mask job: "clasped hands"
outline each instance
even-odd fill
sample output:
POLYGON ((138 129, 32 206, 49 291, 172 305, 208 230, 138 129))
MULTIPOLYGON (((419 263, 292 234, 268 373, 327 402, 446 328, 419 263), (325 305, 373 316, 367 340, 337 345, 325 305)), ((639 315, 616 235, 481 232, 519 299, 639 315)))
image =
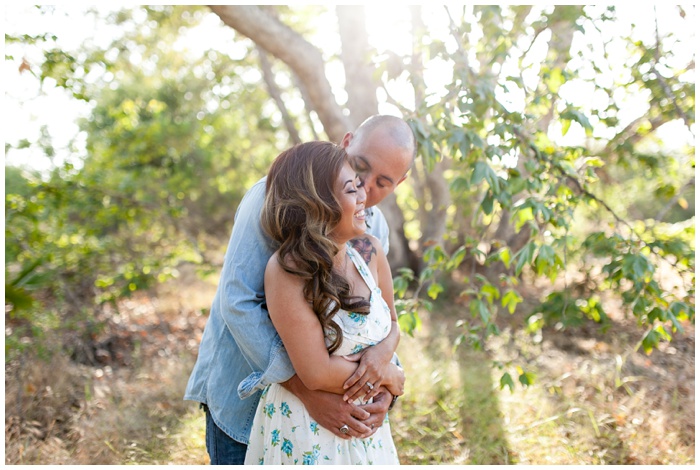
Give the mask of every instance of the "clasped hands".
POLYGON ((392 353, 387 357, 387 352, 376 346, 346 357, 348 361, 359 362, 357 370, 348 378, 343 387, 346 391, 344 395, 321 391, 311 391, 307 389, 305 393, 299 396, 312 417, 322 426, 341 438, 348 439, 353 437, 366 438, 374 434, 383 423, 392 401, 393 395, 403 396, 405 377, 402 369, 391 362, 392 353), (362 398, 363 403, 355 404, 356 398, 362 398), (373 387, 367 386, 368 381, 373 387))

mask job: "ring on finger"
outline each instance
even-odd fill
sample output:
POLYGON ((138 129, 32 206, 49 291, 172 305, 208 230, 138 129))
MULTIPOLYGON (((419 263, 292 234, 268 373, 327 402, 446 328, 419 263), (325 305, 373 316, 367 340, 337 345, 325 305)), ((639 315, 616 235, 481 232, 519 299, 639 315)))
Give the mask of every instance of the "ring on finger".
POLYGON ((370 391, 373 390, 374 386, 371 382, 367 381, 365 385, 368 387, 370 391))
POLYGON ((344 425, 340 427, 339 430, 341 433, 346 434, 349 432, 349 427, 346 425, 344 425))
POLYGON ((371 429, 374 429, 375 425, 373 423, 370 425, 371 429))

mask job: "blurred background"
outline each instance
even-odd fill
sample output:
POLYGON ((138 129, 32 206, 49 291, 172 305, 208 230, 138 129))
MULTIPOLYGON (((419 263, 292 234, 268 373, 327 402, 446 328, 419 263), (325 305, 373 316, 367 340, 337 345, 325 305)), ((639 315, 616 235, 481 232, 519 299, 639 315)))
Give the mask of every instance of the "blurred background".
POLYGON ((182 398, 216 286, 237 203, 279 152, 300 141, 339 140, 371 114, 403 116, 415 131, 419 155, 408 179, 380 205, 392 229, 389 255, 403 336, 398 350, 407 371, 406 394, 390 415, 401 462, 408 464, 695 464, 695 87, 695 5, 537 6, 309 6, 34 6, 10 3, 3 7, 5 39, 3 126, 5 161, 5 464, 206 464, 203 413, 182 398))

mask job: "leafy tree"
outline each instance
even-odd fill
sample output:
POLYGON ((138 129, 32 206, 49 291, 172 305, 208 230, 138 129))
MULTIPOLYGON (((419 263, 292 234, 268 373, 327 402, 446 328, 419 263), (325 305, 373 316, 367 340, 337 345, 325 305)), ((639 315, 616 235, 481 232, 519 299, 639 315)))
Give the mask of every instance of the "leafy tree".
MULTIPOLYGON (((418 139, 420 157, 407 183, 381 205, 392 227, 390 260, 395 271, 401 325, 409 333, 420 324, 419 310, 437 300, 461 297, 467 307, 461 322, 464 340, 479 348, 490 334, 498 334, 497 315, 522 308, 521 286, 542 277, 552 283, 540 306, 527 314, 526 326, 533 330, 557 322, 569 328, 587 321, 608 324, 604 295, 618 294, 624 309, 644 330, 642 345, 647 352, 694 318, 694 157, 693 147, 670 148, 662 139, 664 129, 677 124, 694 132, 694 64, 673 31, 642 40, 621 30, 615 7, 584 6, 518 6, 410 7, 412 51, 407 55, 373 49, 369 44, 362 7, 337 7, 339 50, 315 39, 314 20, 333 13, 325 7, 240 6, 164 7, 125 9, 111 18, 123 34, 107 48, 86 44, 79 52, 49 48, 39 74, 95 106, 81 126, 88 139, 82 166, 57 168, 48 179, 34 179, 17 193, 8 193, 5 202, 35 200, 38 205, 8 213, 24 231, 5 233, 10 246, 6 279, 16 279, 46 252, 52 263, 38 262, 42 270, 69 273, 67 287, 78 277, 94 288, 97 302, 141 288, 182 261, 211 263, 209 253, 220 249, 238 199, 280 149, 299 140, 324 137, 335 141, 379 109, 380 95, 409 121, 418 139), (193 57, 182 54, 177 43, 212 10, 231 34, 229 41, 193 57), (345 70, 344 103, 327 71, 339 64, 345 70), (437 67, 447 70, 440 87, 428 82, 428 71, 437 67), (624 101, 642 101, 648 106, 630 119, 624 101), (426 8, 443 20, 439 29, 424 22, 426 8), (40 239, 31 250, 21 242, 33 233, 40 239), (412 96, 396 95, 399 88, 412 90, 412 96)), ((689 29, 694 12, 680 7, 663 7, 689 29)), ((523 370, 518 380, 526 385, 532 378, 523 370)), ((504 373, 502 387, 514 382, 504 373)))
POLYGON ((106 49, 85 43, 81 51, 67 51, 50 47, 54 39, 46 38, 48 48, 38 76, 41 81, 54 80, 78 99, 91 102, 91 114, 79 124, 85 138, 85 156, 78 162, 65 163, 44 176, 6 168, 6 302, 12 306, 9 315, 12 321, 22 319, 24 327, 14 329, 6 348, 10 360, 21 344, 41 343, 41 334, 62 324, 68 330, 85 331, 88 342, 95 322, 101 318, 101 306, 177 274, 178 264, 192 261, 212 271, 221 260, 222 240, 228 236, 236 207, 246 189, 265 172, 286 134, 278 132, 270 120, 266 94, 258 87, 250 57, 220 61, 220 52, 211 50, 192 60, 176 44, 181 31, 199 25, 203 10, 168 7, 117 12, 111 20, 124 32, 106 49), (141 27, 143 23, 159 26, 155 29, 141 27), (56 321, 50 324, 43 319, 47 315, 56 321))
MULTIPOLYGON (((627 213, 634 201, 611 202, 622 186, 612 176, 640 168, 658 185, 655 194, 683 208, 684 195, 694 192, 694 178, 684 181, 674 169, 687 174, 694 164, 692 147, 668 156, 663 146, 648 152, 660 126, 679 120, 692 132, 694 105, 691 56, 673 60, 678 39, 671 33, 662 38, 658 32, 650 44, 627 37, 607 37, 610 26, 617 23, 615 8, 561 6, 536 9, 530 6, 465 6, 460 13, 444 8, 451 40, 437 39, 427 32, 419 8, 412 8, 413 50, 410 56, 389 55, 385 62, 374 62, 377 72, 355 66, 368 63, 365 49, 352 44, 366 44, 361 7, 337 9, 348 97, 369 95, 352 92, 356 83, 388 89, 393 82, 409 83, 415 92, 413 105, 388 97, 409 118, 418 139, 421 158, 403 198, 408 219, 418 222, 413 253, 423 259, 418 268, 405 249, 404 219, 392 210, 392 200, 384 207, 400 240, 391 254, 393 267, 400 270, 395 287, 401 297, 408 292, 410 280, 417 283, 411 298, 399 303, 402 326, 409 332, 420 323, 416 308, 431 304, 418 295, 422 290, 433 300, 446 290, 444 273, 460 272, 469 307, 462 337, 479 348, 488 335, 498 333, 495 319, 501 308, 513 312, 522 300, 517 288, 523 276, 565 277, 565 288, 549 294, 527 323, 534 329, 555 321, 571 327, 588 318, 605 326, 608 320, 601 292, 619 292, 624 307, 646 330, 641 344, 647 352, 680 328, 682 320, 694 320, 694 227, 690 210, 680 216, 686 224, 669 226, 660 216, 653 220, 632 220, 627 213), (603 68, 614 72, 617 66, 608 54, 614 40, 626 42, 629 52, 626 65, 632 71, 620 80, 604 80, 603 68), (615 96, 649 96, 649 110, 622 128, 624 111, 615 96), (424 70, 441 61, 452 73, 443 90, 427 96, 424 70), (559 143, 552 135, 558 128, 564 136, 575 129, 586 138, 575 145, 559 143), (572 87, 582 87, 601 99, 593 103, 573 98, 572 87), (675 290, 658 271, 669 266, 682 287, 675 290), (535 61, 530 52, 538 41, 547 44, 543 59, 535 61), (524 96, 522 110, 507 102, 514 96, 524 96), (569 271, 577 269, 584 281, 569 281, 569 271), (584 217, 596 222, 585 228, 577 223, 584 217)), ((290 71, 318 93, 307 103, 316 111, 329 138, 337 140, 348 125, 319 64, 320 51, 284 23, 284 17, 255 6, 215 6, 210 8, 226 23, 289 66, 290 71)), ((346 107, 355 123, 377 110, 371 98, 359 112, 358 98, 346 107)), ((523 372, 521 383, 531 379, 523 372)), ((675 11, 685 19, 685 9, 675 11)))

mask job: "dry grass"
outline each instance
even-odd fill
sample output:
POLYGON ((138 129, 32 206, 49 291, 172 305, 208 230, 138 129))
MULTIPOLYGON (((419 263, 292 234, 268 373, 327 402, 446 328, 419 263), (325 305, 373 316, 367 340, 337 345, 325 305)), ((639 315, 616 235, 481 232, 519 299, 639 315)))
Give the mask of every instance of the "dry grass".
POLYGON ((404 464, 597 464, 694 464, 694 329, 692 325, 673 344, 666 344, 649 356, 634 351, 635 331, 617 325, 609 335, 600 335, 593 327, 570 331, 547 330, 538 344, 524 333, 506 326, 502 335, 490 340, 486 352, 476 352, 462 346, 455 351, 451 346, 456 331, 453 313, 435 314, 414 338, 404 337, 399 349, 408 376, 405 397, 400 401, 402 410, 393 417, 397 445, 404 464), (519 386, 512 392, 498 386, 501 373, 507 371, 517 378, 516 364, 537 375, 537 383, 527 388, 519 386), (501 370, 489 367, 493 360, 511 365, 501 370))
MULTIPOLYGON (((688 324, 686 333, 649 356, 632 351, 638 334, 621 319, 617 319, 612 331, 604 337, 591 327, 568 332, 548 329, 537 343, 517 328, 503 324, 503 334, 489 341, 486 352, 475 352, 465 346, 452 350, 460 308, 451 305, 424 319, 424 328, 412 338, 405 335, 398 350, 407 374, 406 394, 391 415, 396 442, 403 464, 695 464, 694 327, 688 324), (538 382, 526 389, 518 386, 513 393, 498 387, 501 371, 490 366, 494 360, 502 361, 515 378, 513 367, 517 364, 536 374, 538 382)), ((216 281, 204 282, 185 272, 179 281, 160 290, 157 301, 139 296, 120 305, 120 325, 134 337, 127 366, 86 366, 55 356, 50 363, 31 361, 6 365, 6 415, 5 464, 207 464, 203 414, 182 396, 206 318, 200 312, 210 304, 216 281)))

